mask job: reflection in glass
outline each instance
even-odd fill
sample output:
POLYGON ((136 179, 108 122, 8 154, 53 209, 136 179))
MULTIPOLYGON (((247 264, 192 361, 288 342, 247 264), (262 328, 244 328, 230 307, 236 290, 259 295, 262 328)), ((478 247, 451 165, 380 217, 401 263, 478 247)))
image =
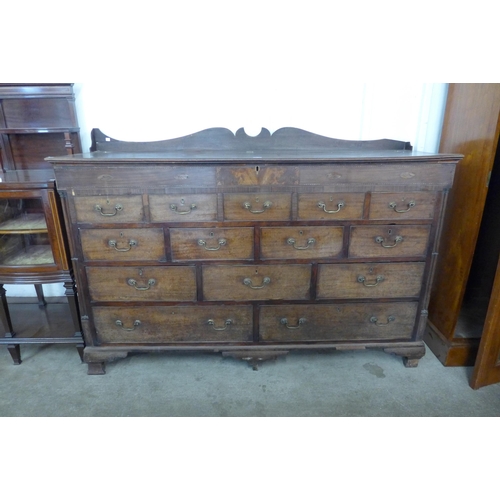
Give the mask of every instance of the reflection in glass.
POLYGON ((47 225, 41 199, 0 199, 0 265, 7 266, 32 266, 54 264, 54 260, 48 235, 47 225))

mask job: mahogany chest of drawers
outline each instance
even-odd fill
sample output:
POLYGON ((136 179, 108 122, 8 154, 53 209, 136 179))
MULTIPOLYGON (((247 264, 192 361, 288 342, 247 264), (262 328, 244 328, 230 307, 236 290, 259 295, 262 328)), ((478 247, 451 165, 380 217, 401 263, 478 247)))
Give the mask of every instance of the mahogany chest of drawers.
POLYGON ((253 364, 298 349, 354 349, 377 348, 402 356, 407 366, 416 366, 425 351, 422 339, 443 212, 459 155, 427 154, 412 151, 408 143, 390 140, 359 142, 331 139, 289 127, 271 134, 264 128, 258 137, 248 137, 242 128, 235 134, 225 129, 209 129, 186 137, 153 143, 118 142, 94 130, 94 152, 48 159, 54 167, 58 189, 62 197, 76 278, 86 345, 83 355, 91 374, 104 373, 105 363, 136 351, 203 350, 246 359, 253 364))

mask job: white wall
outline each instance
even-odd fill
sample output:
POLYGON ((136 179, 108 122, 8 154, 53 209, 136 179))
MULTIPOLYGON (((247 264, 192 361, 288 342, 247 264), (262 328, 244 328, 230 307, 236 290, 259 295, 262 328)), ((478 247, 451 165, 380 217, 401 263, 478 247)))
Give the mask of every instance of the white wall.
MULTIPOLYGON (((83 150, 89 151, 91 128, 99 128, 114 139, 146 141, 178 137, 211 127, 226 127, 234 132, 243 126, 250 135, 257 134, 263 126, 272 132, 284 126, 293 126, 327 136, 343 139, 362 140, 386 138, 410 141, 416 150, 437 152, 447 88, 446 84, 400 83, 333 83, 329 81, 320 84, 304 76, 289 85, 285 75, 282 80, 268 86, 255 86, 251 83, 237 87, 222 86, 219 80, 206 80, 202 86, 197 80, 186 84, 186 78, 159 81, 155 80, 154 84, 120 81, 92 81, 76 83, 74 89, 83 150)), ((34 287, 15 285, 6 287, 9 296, 35 296, 34 287)), ((63 285, 43 285, 46 296, 64 296, 63 285)))

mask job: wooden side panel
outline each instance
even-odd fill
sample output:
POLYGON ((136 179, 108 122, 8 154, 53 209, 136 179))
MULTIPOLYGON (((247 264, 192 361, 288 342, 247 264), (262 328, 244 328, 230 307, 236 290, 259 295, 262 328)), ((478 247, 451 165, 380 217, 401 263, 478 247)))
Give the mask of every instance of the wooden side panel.
POLYGON ((476 362, 470 384, 473 389, 477 389, 484 386, 500 382, 500 260, 499 260, 484 327, 476 362))
POLYGON ((464 154, 464 158, 457 166, 454 185, 450 192, 448 205, 444 223, 435 276, 429 304, 429 319, 445 338, 452 339, 454 334, 471 266, 487 192, 488 175, 492 168, 498 143, 500 127, 500 84, 466 84, 456 83, 449 86, 447 104, 440 146, 440 153, 452 152, 464 154))

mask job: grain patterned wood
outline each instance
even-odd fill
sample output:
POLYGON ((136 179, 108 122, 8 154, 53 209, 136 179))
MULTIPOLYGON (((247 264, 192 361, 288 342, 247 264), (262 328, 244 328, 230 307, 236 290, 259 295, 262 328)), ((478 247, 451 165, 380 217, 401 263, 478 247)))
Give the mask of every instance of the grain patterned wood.
POLYGON ((173 261, 198 260, 228 260, 253 259, 253 237, 254 233, 253 228, 248 227, 236 228, 225 228, 180 228, 170 229, 170 238, 173 261))
POLYGON ((160 266, 145 266, 141 267, 87 267, 86 271, 90 296, 91 300, 98 301, 166 301, 179 302, 196 300, 196 275, 194 266, 174 266, 170 267, 160 266))
POLYGON ((421 262, 413 263, 394 263, 390 264, 384 263, 342 264, 319 264, 317 299, 353 299, 413 297, 418 298, 421 289, 425 263, 421 262))
POLYGON ((300 193, 298 196, 298 220, 337 220, 360 219, 363 217, 363 210, 365 193, 300 193))
POLYGON ((143 204, 141 195, 128 195, 126 196, 75 196, 74 201, 78 221, 84 223, 111 224, 135 222, 144 222, 144 215, 143 204))
POLYGON ((424 192, 400 193, 373 193, 371 197, 370 212, 369 218, 372 220, 383 219, 392 219, 396 220, 407 219, 433 219, 437 195, 435 192, 424 192))
POLYGON ((427 251, 427 247, 430 231, 430 225, 375 225, 371 226, 352 226, 350 239, 349 254, 349 258, 401 257, 418 257, 425 258, 427 251), (402 241, 396 242, 397 238, 402 238, 402 241), (376 241, 377 238, 382 238, 381 242, 376 241), (389 248, 382 246, 387 245, 389 248))
POLYGON ((263 341, 285 342, 302 341, 322 341, 333 340, 338 341, 369 340, 384 340, 407 339, 411 338, 415 323, 417 305, 416 301, 406 303, 390 303, 386 304, 368 303, 325 305, 294 305, 260 306, 260 336, 263 341), (389 316, 395 319, 389 321, 389 316), (372 318, 377 318, 375 323, 372 318))
POLYGON ((225 220, 233 221, 256 221, 261 220, 263 221, 290 220, 291 216, 291 194, 287 193, 268 193, 264 192, 259 194, 247 193, 249 194, 224 194, 224 216, 225 220))
POLYGON ((132 261, 136 260, 157 262, 165 259, 164 238, 163 229, 159 228, 122 229, 112 228, 107 229, 81 229, 80 231, 82 252, 85 260, 124 261, 132 261), (116 249, 110 245, 110 241, 116 241, 116 249), (136 245, 132 244, 135 240, 136 245))
POLYGON ((342 251, 343 243, 343 227, 299 226, 301 227, 281 227, 261 228, 261 256, 262 260, 271 259, 321 259, 338 257, 342 251))
POLYGON ((93 309, 98 340, 103 343, 130 343, 134 344, 147 343, 176 342, 188 343, 201 342, 247 342, 252 340, 252 306, 223 306, 205 307, 183 306, 133 307, 97 307, 93 309), (120 321, 122 326, 117 325, 115 321, 120 321))
POLYGON ((203 298, 207 301, 243 301, 266 300, 300 300, 309 298, 311 273, 311 265, 264 265, 258 266, 246 265, 240 266, 208 265, 203 267, 203 298), (244 284, 244 280, 249 280, 249 285, 244 284), (267 284, 265 278, 270 278, 267 284))
POLYGON ((217 195, 213 194, 183 194, 167 195, 169 194, 155 195, 149 195, 149 204, 151 216, 151 222, 185 222, 208 221, 217 221, 217 195))

